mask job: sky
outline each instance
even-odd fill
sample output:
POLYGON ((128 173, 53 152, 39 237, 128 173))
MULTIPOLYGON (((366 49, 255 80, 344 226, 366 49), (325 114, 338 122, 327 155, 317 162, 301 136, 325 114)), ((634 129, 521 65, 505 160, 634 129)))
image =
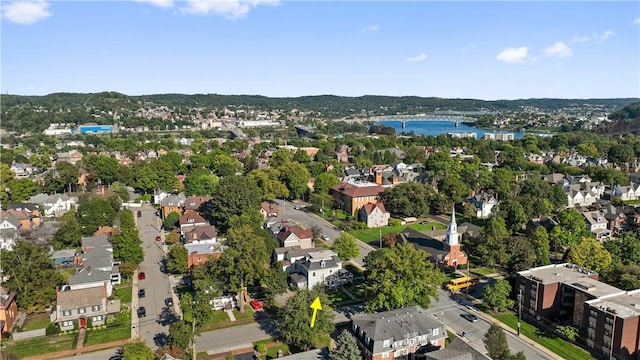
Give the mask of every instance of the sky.
POLYGON ((371 95, 469 98, 487 100, 541 98, 603 98, 640 97, 640 2, 556 1, 368 1, 172 0, 105 1, 0 0, 1 92, 5 94, 42 95, 57 92, 92 92, 115 91, 130 95, 173 93, 191 94, 260 95, 271 97, 294 97, 312 95, 362 96, 371 95))

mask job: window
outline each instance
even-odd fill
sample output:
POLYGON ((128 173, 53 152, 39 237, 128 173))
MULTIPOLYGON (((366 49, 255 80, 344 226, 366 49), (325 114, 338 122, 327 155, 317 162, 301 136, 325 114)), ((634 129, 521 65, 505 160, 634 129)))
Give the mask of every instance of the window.
POLYGON ((63 316, 70 316, 71 314, 71 310, 63 310, 62 313, 63 316))
POLYGON ((383 343, 383 348, 387 348, 391 345, 390 344, 389 340, 384 340, 383 343))
POLYGON ((100 321, 102 320, 102 316, 94 316, 93 318, 92 316, 92 321, 100 321))
POLYGON ((316 275, 315 271, 314 273, 313 271, 312 276, 315 277, 316 275))
POLYGON ((608 324, 613 324, 613 318, 611 317, 606 317, 605 319, 605 323, 608 324))
POLYGON ((433 336, 438 336, 439 334, 439 328, 434 328, 433 331, 433 336))
POLYGON ((73 321, 65 321, 61 324, 66 327, 69 326, 73 326, 73 321))
POLYGON ((411 338, 410 340, 409 338, 409 343, 410 345, 414 345, 415 343, 415 338, 411 338))
POLYGON ((83 308, 78 308, 78 313, 80 314, 84 314, 86 312, 86 308, 82 307, 83 308))
POLYGON ((326 267, 326 263, 327 262, 323 261, 320 263, 321 267, 321 268, 325 268, 326 267))
POLYGON ((194 223, 194 219, 188 219, 188 223, 194 223))
POLYGON ((96 305, 92 307, 92 311, 97 312, 95 311, 100 311, 100 305, 96 305))
POLYGON ((382 354, 382 358, 388 358, 389 356, 389 352, 383 352, 382 354))

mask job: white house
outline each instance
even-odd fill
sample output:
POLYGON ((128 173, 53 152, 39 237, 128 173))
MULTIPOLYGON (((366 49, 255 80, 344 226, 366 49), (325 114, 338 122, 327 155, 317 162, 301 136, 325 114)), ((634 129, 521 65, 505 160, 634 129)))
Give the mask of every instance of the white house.
POLYGON ((11 250, 16 241, 18 237, 18 231, 21 227, 21 222, 11 216, 4 216, 0 221, 0 249, 5 250, 11 250))
POLYGON ((358 210, 359 214, 360 221, 365 222, 368 228, 374 228, 378 227, 387 226, 390 218, 390 213, 386 211, 382 202, 379 202, 375 204, 370 203, 363 206, 358 210))
POLYGON ((75 198, 67 196, 66 194, 54 194, 43 201, 44 216, 49 217, 60 216, 76 207, 77 202, 75 198))
POLYGON ((591 211, 587 212, 583 212, 582 214, 584 217, 587 224, 588 230, 595 234, 597 239, 600 241, 602 241, 610 237, 610 230, 608 230, 608 222, 604 215, 598 211, 591 211))
POLYGON ((342 263, 337 254, 330 250, 317 250, 308 252, 305 257, 296 261, 294 265, 294 270, 306 278, 306 287, 310 289, 316 285, 332 285, 328 283, 332 276, 332 275, 342 269, 342 263))
POLYGON ((492 215, 492 211, 494 207, 498 202, 497 195, 487 193, 483 191, 476 194, 472 194, 472 196, 469 200, 469 203, 473 205, 476 209, 476 218, 487 218, 492 215))

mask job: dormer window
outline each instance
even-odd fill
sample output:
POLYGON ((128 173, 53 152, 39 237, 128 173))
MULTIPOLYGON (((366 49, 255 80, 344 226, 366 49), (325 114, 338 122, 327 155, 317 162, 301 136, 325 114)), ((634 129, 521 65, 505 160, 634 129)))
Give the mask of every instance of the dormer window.
POLYGON ((325 261, 321 261, 320 265, 322 267, 320 268, 325 268, 326 266, 326 262, 325 261))
POLYGON ((188 219, 188 223, 194 223, 194 219, 188 219))

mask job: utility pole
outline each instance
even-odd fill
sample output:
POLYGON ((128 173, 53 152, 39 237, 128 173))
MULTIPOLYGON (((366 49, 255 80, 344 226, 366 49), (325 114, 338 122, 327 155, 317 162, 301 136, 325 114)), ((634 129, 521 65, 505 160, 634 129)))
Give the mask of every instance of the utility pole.
POLYGON ((519 292, 519 293, 517 297, 518 303, 518 314, 517 331, 517 335, 520 336, 521 321, 522 305, 522 290, 520 287, 519 292))
POLYGON ((379 247, 380 249, 384 248, 382 246, 381 229, 381 228, 379 228, 379 247))

